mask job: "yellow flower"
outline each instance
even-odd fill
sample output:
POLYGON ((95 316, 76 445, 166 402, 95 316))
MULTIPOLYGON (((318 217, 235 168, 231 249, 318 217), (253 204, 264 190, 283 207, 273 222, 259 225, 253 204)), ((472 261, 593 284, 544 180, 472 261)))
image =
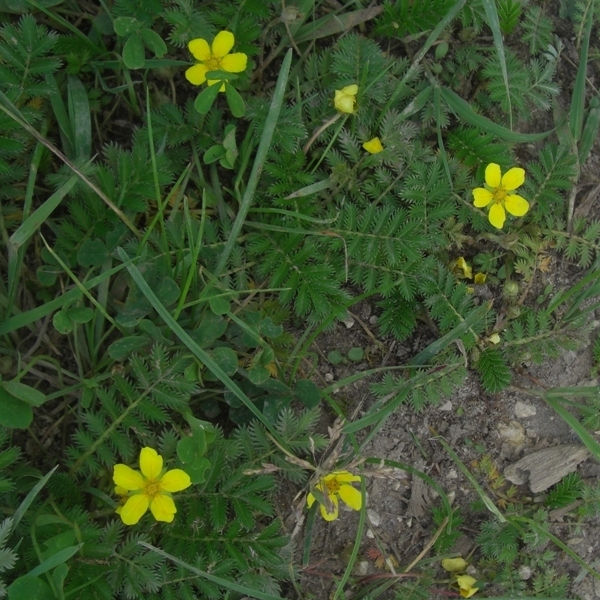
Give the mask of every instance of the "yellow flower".
POLYGON ((496 345, 500 343, 501 339, 499 334, 497 333, 493 333, 488 337, 488 341, 493 344, 496 345))
POLYGON ((491 203, 488 215, 489 222, 498 229, 503 228, 507 210, 511 215, 519 217, 525 215, 529 208, 529 202, 519 195, 511 193, 523 184, 525 179, 525 173, 524 169, 517 167, 510 168, 502 177, 500 165, 491 162, 485 169, 485 180, 486 188, 476 188, 472 191, 474 199, 474 206, 480 208, 486 207, 491 203))
POLYGON ((456 259, 451 265, 453 273, 467 279, 472 279, 472 269, 470 265, 466 262, 465 258, 461 256, 456 259))
POLYGON ((113 480, 116 486, 115 493, 122 496, 128 496, 124 504, 115 509, 125 525, 135 525, 149 508, 157 521, 172 522, 177 511, 170 494, 185 489, 192 484, 189 475, 180 469, 173 469, 163 473, 163 459, 153 448, 143 447, 140 453, 139 461, 141 473, 124 464, 118 464, 114 465, 113 480))
POLYGON ((191 40, 188 44, 188 48, 191 53, 199 62, 187 69, 185 73, 186 79, 194 85, 201 85, 206 82, 210 86, 218 83, 222 83, 219 91, 225 91, 225 83, 218 80, 207 80, 206 76, 207 72, 216 71, 224 71, 232 73, 239 73, 245 71, 247 64, 247 56, 244 52, 230 53, 235 41, 233 33, 223 30, 217 34, 210 45, 205 39, 199 38, 191 40))
MULTIPOLYGON (((358 475, 354 475, 347 471, 336 471, 323 476, 315 487, 324 495, 326 504, 320 504, 320 511, 323 518, 327 521, 331 521, 337 519, 338 515, 338 496, 346 505, 355 510, 360 510, 362 506, 362 496, 360 491, 349 484, 352 482, 358 482, 362 479, 358 475)), ((309 509, 312 506, 316 499, 312 492, 307 495, 307 503, 309 509)))
POLYGON ((335 108, 340 112, 350 114, 355 113, 356 97, 358 90, 358 84, 352 84, 347 86, 346 86, 340 90, 335 90, 334 103, 335 108))
POLYGON ((383 151, 383 147, 381 141, 379 137, 375 137, 363 143, 362 146, 366 151, 372 154, 376 154, 383 151))
POLYGON ((481 285, 485 283, 487 278, 487 274, 480 272, 479 272, 475 274, 474 279, 474 283, 478 285, 481 285))
POLYGON ((471 576, 467 575, 462 575, 457 577, 457 583, 459 587, 460 596, 464 598, 469 598, 477 592, 479 588, 475 587, 476 579, 471 576))
POLYGON ((466 561, 461 557, 457 557, 455 558, 451 558, 443 559, 441 562, 443 569, 449 572, 458 572, 466 570, 467 565, 466 561))

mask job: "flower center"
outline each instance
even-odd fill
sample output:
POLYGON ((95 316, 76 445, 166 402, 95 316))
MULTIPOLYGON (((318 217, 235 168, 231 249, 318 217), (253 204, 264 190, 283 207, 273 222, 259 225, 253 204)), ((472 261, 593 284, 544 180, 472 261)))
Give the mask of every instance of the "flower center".
POLYGON ((151 481, 146 484, 144 491, 145 495, 146 495, 152 498, 158 494, 160 490, 160 484, 159 482, 151 481))
POLYGON ((327 493, 328 495, 332 495, 336 494, 339 490, 340 486, 339 482, 335 479, 331 479, 331 480, 325 482, 325 485, 327 489, 327 493))
POLYGON ((221 70, 221 60, 219 57, 211 56, 212 57, 207 60, 204 63, 208 69, 208 71, 214 71, 221 70))
POLYGON ((507 191, 503 188, 502 187, 498 187, 493 193, 493 198, 495 202, 500 204, 503 203, 507 195, 507 191))

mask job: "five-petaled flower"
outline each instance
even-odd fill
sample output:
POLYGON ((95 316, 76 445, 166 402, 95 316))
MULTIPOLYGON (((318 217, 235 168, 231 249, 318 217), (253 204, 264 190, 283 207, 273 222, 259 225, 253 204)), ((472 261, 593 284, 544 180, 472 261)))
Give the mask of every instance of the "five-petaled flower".
POLYGON ((362 146, 366 151, 372 154, 376 154, 382 152, 384 148, 379 137, 375 137, 363 143, 362 146))
POLYGON ((351 114, 355 112, 356 98, 358 91, 358 84, 352 84, 342 88, 341 90, 335 90, 334 103, 335 109, 342 113, 351 114))
POLYGON ((126 501, 116 509, 125 525, 135 525, 149 508, 157 521, 172 522, 177 511, 170 493, 183 490, 191 485, 190 477, 186 472, 180 469, 173 469, 163 473, 163 459, 153 448, 145 447, 140 451, 139 461, 141 473, 124 464, 118 464, 114 465, 113 480, 116 486, 114 491, 126 501))
POLYGON ((459 589, 460 596, 464 598, 469 598, 477 592, 479 588, 473 586, 476 584, 476 579, 469 575, 459 575, 456 579, 459 589))
POLYGON ((207 79, 206 73, 216 71, 225 71, 231 73, 239 73, 245 71, 247 64, 247 54, 239 52, 229 54, 233 47, 235 40, 233 33, 223 30, 218 33, 213 40, 211 45, 203 38, 192 39, 188 44, 189 51, 199 62, 185 70, 185 78, 194 85, 201 85, 206 82, 210 86, 221 82, 220 92, 225 91, 225 83, 219 80, 207 79))
POLYGON ((473 188, 474 206, 480 208, 486 207, 491 204, 488 215, 489 222, 498 229, 503 228, 507 210, 511 215, 519 217, 525 215, 529 208, 529 202, 519 195, 512 193, 525 182, 525 170, 518 167, 511 168, 502 177, 500 165, 491 162, 485 169, 485 180, 486 188, 473 188))
MULTIPOLYGON (((323 476, 315 487, 323 495, 325 503, 320 503, 320 511, 324 520, 331 521, 337 519, 338 515, 338 497, 348 506, 355 510, 360 510, 362 506, 362 496, 360 491, 349 484, 352 482, 359 482, 362 478, 347 471, 336 471, 323 476)), ((307 495, 307 504, 310 509, 316 499, 312 492, 307 495)))

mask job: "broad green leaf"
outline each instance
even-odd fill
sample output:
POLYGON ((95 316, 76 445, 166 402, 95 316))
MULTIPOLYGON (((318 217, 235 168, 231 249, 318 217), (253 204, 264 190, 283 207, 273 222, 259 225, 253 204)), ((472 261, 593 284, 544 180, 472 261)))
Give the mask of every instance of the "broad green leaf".
POLYGON ((139 30, 141 25, 136 18, 132 17, 124 17, 117 17, 114 21, 114 28, 115 32, 118 36, 123 37, 127 36, 139 30))
POLYGON ((123 51, 123 60, 126 67, 130 69, 139 69, 144 67, 145 63, 145 54, 143 42, 141 35, 137 32, 133 32, 124 44, 123 51))
POLYGON ((0 385, 0 425, 12 429, 27 429, 31 423, 33 418, 33 412, 30 406, 10 394, 0 385))
POLYGON ((227 102, 233 116, 237 118, 243 117, 245 113, 245 104, 243 99, 241 96, 233 86, 232 84, 228 83, 226 86, 225 90, 227 102))
POLYGON ((156 57, 160 58, 165 55, 167 51, 167 47, 165 43, 161 37, 157 33, 150 29, 144 28, 141 32, 142 37, 146 47, 150 49, 156 57))
POLYGON ((17 381, 4 381, 1 385, 9 394, 33 407, 41 406, 47 399, 45 394, 30 386, 17 381))
POLYGON ((40 578, 29 575, 25 575, 15 580, 8 588, 8 600, 55 600, 55 597, 47 583, 40 578))
POLYGON ((68 309, 62 309, 54 314, 52 320, 54 328, 62 335, 67 335, 72 331, 73 327, 73 323, 68 314, 68 309))
POLYGON ((217 96, 219 92, 220 84, 216 84, 211 86, 207 86, 201 93, 199 93, 194 102, 194 106, 195 110, 201 114, 205 114, 208 113, 217 96))

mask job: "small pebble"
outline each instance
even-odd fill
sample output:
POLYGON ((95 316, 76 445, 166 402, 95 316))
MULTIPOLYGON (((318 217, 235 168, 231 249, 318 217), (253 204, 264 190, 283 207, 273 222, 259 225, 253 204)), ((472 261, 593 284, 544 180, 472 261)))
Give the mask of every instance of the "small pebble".
POLYGON ((373 531, 369 528, 368 528, 366 533, 366 537, 372 539, 374 539, 375 536, 373 531))
POLYGON ((458 475, 456 470, 452 468, 446 474, 446 478, 449 479, 457 479, 458 475))
POLYGON ((440 406, 439 406, 438 410, 446 412, 448 412, 452 411, 453 406, 451 401, 449 400, 448 399, 445 403, 440 406))
POLYGON ((378 319, 377 315, 373 315, 369 317, 369 322, 371 325, 375 325, 378 321, 378 319))
POLYGON ((329 373, 325 373, 324 377, 326 382, 330 382, 333 381, 334 377, 334 376, 332 373, 328 372, 329 373))
POLYGON ((537 410, 535 406, 531 404, 520 401, 516 401, 514 408, 514 413, 517 418, 521 419, 530 417, 536 415, 537 410))
POLYGON ((501 438, 513 444, 520 444, 524 442, 525 438, 525 432, 523 426, 519 423, 515 421, 511 421, 508 425, 503 423, 498 424, 498 432, 501 438))
POLYGON ((381 517, 380 516, 375 510, 371 509, 367 509, 367 515, 371 524, 376 527, 380 526, 381 521, 381 517))
POLYGON ((348 316, 347 316, 342 321, 347 329, 349 329, 353 327, 355 323, 355 321, 352 317, 348 316))
POLYGON ((519 578, 524 581, 528 580, 530 579, 532 575, 532 571, 530 567, 526 565, 522 565, 519 569, 518 572, 519 578))
POLYGON ((369 566, 369 562, 367 561, 360 561, 357 567, 358 575, 363 576, 367 575, 368 574, 369 566))

